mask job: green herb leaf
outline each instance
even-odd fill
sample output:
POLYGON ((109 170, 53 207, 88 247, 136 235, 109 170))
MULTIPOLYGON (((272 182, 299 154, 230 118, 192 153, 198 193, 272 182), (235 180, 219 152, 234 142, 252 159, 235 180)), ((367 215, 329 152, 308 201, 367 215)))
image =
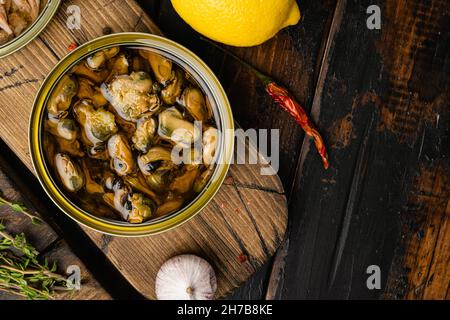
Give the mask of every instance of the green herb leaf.
POLYGON ((12 203, 10 206, 14 211, 21 212, 27 209, 25 208, 27 207, 25 207, 19 203, 12 203))

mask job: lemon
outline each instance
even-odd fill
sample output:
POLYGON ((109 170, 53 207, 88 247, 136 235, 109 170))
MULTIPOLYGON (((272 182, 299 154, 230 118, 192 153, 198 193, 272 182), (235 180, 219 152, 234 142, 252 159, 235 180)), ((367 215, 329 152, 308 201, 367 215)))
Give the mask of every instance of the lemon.
POLYGON ((179 15, 192 27, 197 31, 205 36, 222 43, 235 46, 252 46, 260 44, 271 38, 280 30, 288 26, 297 24, 300 18, 300 11, 295 0, 172 0, 172 4, 179 15))

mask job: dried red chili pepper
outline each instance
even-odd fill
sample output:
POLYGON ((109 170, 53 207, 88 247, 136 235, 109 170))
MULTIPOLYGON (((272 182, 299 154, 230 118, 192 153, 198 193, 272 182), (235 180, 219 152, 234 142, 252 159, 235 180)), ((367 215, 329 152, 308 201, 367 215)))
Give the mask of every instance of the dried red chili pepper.
POLYGON ((248 66, 263 83, 266 91, 274 101, 292 116, 305 132, 305 133, 313 138, 317 150, 322 159, 322 162, 325 169, 328 169, 329 165, 328 156, 323 139, 308 115, 301 106, 289 92, 286 88, 278 84, 270 77, 261 73, 252 66, 238 58, 243 63, 248 66))
POLYGON ((73 42, 74 43, 71 43, 68 47, 68 51, 70 52, 77 48, 78 46, 78 44, 73 42))
POLYGON ((305 133, 313 138, 317 149, 322 159, 323 165, 326 170, 329 166, 328 155, 323 140, 320 134, 304 110, 296 100, 292 96, 287 89, 279 85, 272 81, 265 85, 266 92, 270 95, 272 99, 276 101, 283 109, 289 113, 302 128, 305 132, 305 133))
POLYGON ((276 83, 273 79, 257 70, 256 68, 232 53, 226 50, 210 40, 201 38, 225 53, 231 56, 248 68, 262 81, 266 91, 274 101, 292 116, 295 120, 302 128, 306 134, 310 136, 314 139, 315 145, 322 159, 323 165, 326 170, 329 166, 328 156, 323 139, 314 124, 301 106, 289 92, 286 88, 276 83))
POLYGON ((248 256, 244 253, 240 253, 237 258, 238 262, 242 264, 243 263, 247 261, 248 260, 248 256))

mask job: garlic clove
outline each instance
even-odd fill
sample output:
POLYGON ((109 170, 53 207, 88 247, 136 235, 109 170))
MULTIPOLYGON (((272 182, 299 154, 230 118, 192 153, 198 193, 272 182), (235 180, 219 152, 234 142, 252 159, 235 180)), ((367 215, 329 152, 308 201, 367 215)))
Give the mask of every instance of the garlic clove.
POLYGON ((217 283, 215 273, 211 265, 205 260, 195 255, 189 254, 184 254, 173 257, 163 264, 158 272, 156 279, 155 288, 156 295, 159 300, 210 300, 214 298, 214 294, 217 288, 217 283))

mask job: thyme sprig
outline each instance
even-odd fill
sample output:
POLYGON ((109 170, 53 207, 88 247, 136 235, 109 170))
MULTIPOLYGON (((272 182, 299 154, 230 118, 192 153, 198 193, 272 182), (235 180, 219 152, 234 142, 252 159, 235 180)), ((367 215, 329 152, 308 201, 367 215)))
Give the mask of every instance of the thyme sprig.
POLYGON ((28 212, 27 209, 22 203, 18 202, 10 201, 4 197, 0 194, 0 206, 6 205, 10 207, 13 211, 21 213, 28 217, 32 222, 34 224, 41 224, 42 220, 38 217, 28 212))
MULTIPOLYGON (((65 277, 56 272, 57 268, 56 264, 49 265, 47 259, 43 260, 39 259, 39 253, 27 240, 23 233, 15 235, 8 233, 4 225, 0 222, 0 290, 12 294, 35 300, 41 300, 54 299, 54 292, 62 290, 67 290, 67 281, 65 277)), ((25 206, 21 204, 12 202, 0 196, 0 205, 9 205, 14 211, 22 213, 31 219, 33 223, 40 223, 42 220, 28 212, 25 206)))

